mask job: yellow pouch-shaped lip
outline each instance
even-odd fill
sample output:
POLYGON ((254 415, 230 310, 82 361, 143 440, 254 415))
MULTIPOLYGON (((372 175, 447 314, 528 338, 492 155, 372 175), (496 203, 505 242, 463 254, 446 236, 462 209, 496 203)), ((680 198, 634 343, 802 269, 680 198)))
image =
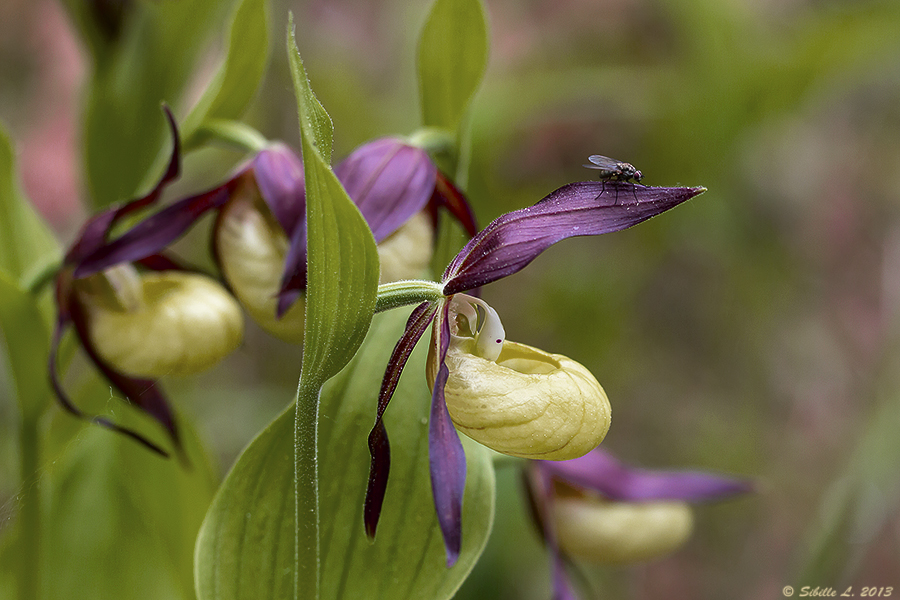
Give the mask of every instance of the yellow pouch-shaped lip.
POLYGON ((229 201, 222 210, 216 224, 215 241, 218 258, 225 278, 240 302, 256 323, 271 335, 290 343, 302 343, 304 334, 305 304, 302 298, 298 299, 280 319, 276 318, 277 295, 280 288, 289 241, 286 235, 252 183, 247 183, 229 201))
MULTIPOLYGON (((243 317, 240 307, 233 297, 218 283, 206 276, 180 271, 164 271, 131 276, 127 295, 119 294, 119 302, 89 294, 81 296, 88 315, 88 329, 92 344, 102 359, 119 371, 128 375, 153 378, 169 375, 179 376, 193 374, 211 367, 239 346, 243 335, 243 317)), ((85 284, 87 288, 100 289, 96 281, 85 284)), ((113 269, 134 271, 132 266, 125 265, 113 269)))
POLYGON ((580 457, 594 448, 603 440, 610 426, 611 408, 605 392, 590 372, 580 364, 564 356, 553 354, 519 343, 504 341, 496 362, 474 355, 475 339, 453 336, 446 358, 449 376, 444 392, 449 414, 458 429, 475 440, 501 453, 531 459, 564 460, 580 457))
POLYGON ((598 563, 622 564, 649 560, 671 552, 683 544, 690 536, 693 526, 693 515, 688 503, 675 501, 657 501, 637 503, 615 502, 591 496, 555 497, 553 507, 557 542, 562 550, 571 557, 598 563))

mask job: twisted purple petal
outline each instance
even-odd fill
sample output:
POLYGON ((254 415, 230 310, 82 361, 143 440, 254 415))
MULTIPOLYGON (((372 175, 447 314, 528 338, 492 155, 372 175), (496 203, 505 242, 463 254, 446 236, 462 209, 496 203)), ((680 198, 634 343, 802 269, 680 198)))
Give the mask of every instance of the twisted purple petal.
POLYGON ((669 209, 703 192, 706 188, 678 188, 650 187, 610 181, 593 181, 568 184, 556 190, 533 206, 508 213, 496 219, 473 238, 451 262, 444 274, 444 293, 448 295, 473 289, 518 272, 551 245, 570 237, 608 233, 628 228, 669 209))
POLYGON ((427 205, 435 189, 437 169, 425 151, 406 144, 395 138, 383 138, 365 144, 355 150, 335 168, 335 173, 369 225, 377 242, 382 241, 427 205))
POLYGON ((83 278, 117 264, 138 261, 143 258, 160 252, 186 232, 203 214, 212 209, 220 207, 228 200, 233 182, 232 180, 213 190, 175 202, 139 223, 118 238, 97 248, 94 252, 80 261, 74 272, 75 278, 83 278))
POLYGON ((458 434, 450 418, 444 397, 444 387, 449 376, 449 370, 445 362, 450 340, 448 305, 445 301, 438 318, 439 368, 435 378, 429 425, 429 458, 433 497, 439 523, 444 540, 448 567, 453 566, 459 557, 462 541, 462 506, 466 475, 466 461, 464 451, 458 434))
POLYGON ((367 439, 371 457, 370 471, 364 506, 364 520, 367 536, 374 538, 386 491, 390 467, 390 448, 386 428, 383 422, 384 413, 399 381, 403 369, 416 344, 433 320, 436 312, 436 305, 426 302, 416 307, 408 320, 404 334, 397 343, 392 353, 383 380, 378 400, 375 424, 367 439))
POLYGON ((81 308, 69 292, 58 282, 57 293, 59 309, 51 342, 48 364, 51 385, 60 403, 64 409, 75 416, 92 422, 127 436, 166 458, 169 454, 159 446, 133 430, 117 425, 104 417, 87 415, 73 403, 65 392, 59 379, 57 362, 58 350, 62 337, 69 325, 74 325, 77 334, 90 359, 94 362, 111 383, 124 394, 126 398, 152 417, 166 429, 177 449, 181 448, 180 439, 173 414, 165 399, 155 386, 153 381, 129 377, 117 371, 105 363, 97 354, 86 331, 86 320, 81 308))
POLYGON ((635 468, 625 465, 603 450, 598 448, 582 457, 565 461, 538 461, 540 468, 556 478, 579 487, 596 491, 612 500, 638 502, 642 501, 673 500, 693 502, 715 501, 752 491, 753 487, 750 481, 694 471, 658 471, 635 468))

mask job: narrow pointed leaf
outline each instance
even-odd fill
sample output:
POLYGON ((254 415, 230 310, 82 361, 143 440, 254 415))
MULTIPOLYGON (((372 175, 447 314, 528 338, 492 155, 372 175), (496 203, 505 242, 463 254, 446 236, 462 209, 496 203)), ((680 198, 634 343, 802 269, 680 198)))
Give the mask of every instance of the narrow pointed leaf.
POLYGON ((339 371, 353 355, 364 337, 374 310, 379 267, 374 238, 360 212, 344 190, 329 166, 332 134, 331 121, 311 89, 292 35, 289 49, 300 123, 307 202, 307 313, 302 372, 308 381, 315 381, 320 385, 339 371))
POLYGON ((330 165, 333 142, 333 122, 311 89, 305 69, 297 47, 294 30, 293 16, 290 14, 288 27, 289 35, 288 53, 295 93, 298 104, 298 112, 301 132, 316 149, 325 163, 330 165))
POLYGON ((450 131, 456 132, 471 98, 480 84, 487 64, 488 52, 488 35, 484 9, 480 0, 435 0, 420 37, 418 51, 418 70, 421 102, 424 125, 444 128, 450 131))
POLYGON ((215 77, 184 122, 183 129, 185 148, 188 152, 204 140, 200 130, 204 122, 213 119, 235 119, 240 117, 255 95, 262 79, 269 57, 268 0, 242 0, 232 14, 226 56, 215 77))
POLYGON ((330 168, 332 126, 330 118, 312 91, 291 30, 289 37, 288 50, 298 107, 306 192, 307 256, 306 316, 304 334, 304 347, 298 391, 294 431, 294 488, 297 514, 294 563, 296 595, 315 600, 320 599, 321 565, 319 526, 319 476, 317 448, 320 391, 323 384, 341 370, 353 357, 363 340, 374 313, 379 271, 377 249, 370 229, 330 168))
POLYGON ((11 281, 27 288, 34 279, 40 276, 59 262, 60 256, 59 246, 49 228, 37 214, 25 198, 16 176, 14 154, 11 142, 2 126, 0 126, 0 273, 5 273, 11 281))

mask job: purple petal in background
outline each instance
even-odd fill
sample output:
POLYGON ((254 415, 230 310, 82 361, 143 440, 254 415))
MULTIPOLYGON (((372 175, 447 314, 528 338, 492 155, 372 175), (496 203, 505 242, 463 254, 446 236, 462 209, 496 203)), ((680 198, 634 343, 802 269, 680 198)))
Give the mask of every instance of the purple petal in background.
POLYGON ((439 524, 443 535, 447 557, 447 566, 451 567, 457 560, 461 551, 462 535, 462 506, 466 475, 466 461, 464 451, 457 432, 449 416, 444 397, 444 389, 449 373, 445 361, 450 339, 448 305, 445 301, 436 326, 439 327, 439 367, 434 384, 429 425, 429 461, 433 496, 439 524))
POLYGON ((698 471, 655 471, 629 467, 599 448, 582 457, 566 461, 538 461, 540 468, 558 479, 582 488, 593 490, 612 500, 621 501, 639 501, 674 500, 692 502, 713 501, 752 491, 752 484, 746 480, 724 477, 698 471))
POLYGON ((290 238, 290 244, 285 259, 285 263, 280 286, 276 310, 276 316, 280 319, 301 295, 305 292, 307 281, 307 228, 305 218, 295 228, 290 238))
POLYGON ((271 145, 258 153, 252 163, 252 170, 261 195, 288 237, 292 235, 297 224, 305 219, 305 188, 303 163, 289 147, 281 143, 271 145))
POLYGON ((406 144, 396 138, 383 138, 365 144, 355 150, 335 168, 335 173, 350 197, 358 207, 372 231, 376 242, 380 242, 395 231, 415 214, 426 207, 435 189, 437 169, 424 150, 406 144))
POLYGON ((665 211, 703 192, 706 188, 678 188, 650 187, 610 181, 574 182, 556 190, 533 206, 508 213, 496 219, 470 241, 449 265, 444 275, 444 294, 448 295, 469 290, 510 275, 522 269, 548 247, 569 237, 608 233, 628 228, 665 211))
POLYGON ((405 331, 392 352, 379 394, 375 425, 367 438, 371 457, 370 471, 364 506, 364 521, 367 534, 370 538, 374 538, 384 499, 390 468, 390 448, 386 429, 383 422, 383 415, 395 390, 404 367, 414 347, 434 318, 436 308, 434 304, 426 302, 416 307, 408 320, 405 331))

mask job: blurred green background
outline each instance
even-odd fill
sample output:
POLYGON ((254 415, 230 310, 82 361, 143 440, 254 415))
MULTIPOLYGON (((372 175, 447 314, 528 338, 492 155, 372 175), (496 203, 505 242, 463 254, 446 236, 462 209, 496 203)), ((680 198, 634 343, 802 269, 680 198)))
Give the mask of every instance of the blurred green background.
MULTIPOLYGON (((593 178, 581 165, 589 154, 602 153, 635 164, 649 185, 704 185, 708 193, 633 230, 592 239, 567 240, 541 256, 524 272, 484 289, 484 297, 500 314, 511 339, 570 356, 592 370, 613 402, 614 424, 604 445, 627 461, 649 467, 694 467, 755 477, 760 492, 753 497, 697 510, 697 532, 685 548, 652 564, 612 569, 584 566, 584 575, 601 598, 762 599, 782 597, 782 586, 893 586, 900 594, 900 327, 900 3, 895 0, 486 0, 492 35, 490 67, 471 111, 472 154, 467 192, 482 225, 509 210, 532 204, 566 182, 593 178)), ((376 136, 412 132, 418 125, 414 43, 429 3, 367 0, 278 1, 273 4, 273 55, 265 84, 245 119, 269 137, 297 145, 296 111, 283 47, 287 9, 294 10, 298 43, 314 88, 335 122, 335 157, 376 136)), ((79 145, 86 58, 61 6, 51 0, 5 0, 0 7, 0 116, 17 142, 25 190, 67 244, 89 209, 79 145)), ((247 339, 236 355, 200 379, 165 382, 180 411, 192 415, 225 472, 242 447, 292 398, 299 369, 299 349, 278 343, 248 323, 247 339)), ((545 557, 525 510, 515 469, 500 470, 497 525, 482 561, 457 597, 467 599, 546 599, 550 583, 545 557)), ((0 533, 15 510, 14 404, 3 384, 0 394, 0 533)), ((191 155, 176 193, 221 180, 242 157, 230 151, 214 149, 191 155)), ((169 99, 182 118, 216 64, 213 43, 183 98, 169 99)), ((203 262, 207 239, 199 230, 178 246, 187 257, 203 262)))

